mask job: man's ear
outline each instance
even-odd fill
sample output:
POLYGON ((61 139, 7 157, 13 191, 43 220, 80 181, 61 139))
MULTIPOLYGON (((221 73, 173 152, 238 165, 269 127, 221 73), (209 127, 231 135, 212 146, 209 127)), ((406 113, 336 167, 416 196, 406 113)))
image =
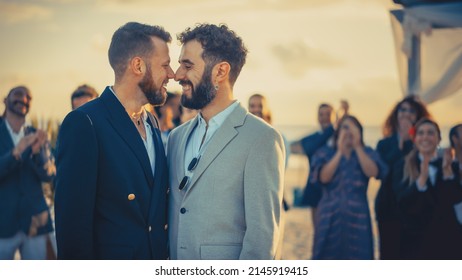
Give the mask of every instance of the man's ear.
POLYGON ((132 72, 136 75, 143 75, 143 74, 145 70, 145 64, 143 60, 139 57, 135 57, 130 60, 130 68, 132 72))
POLYGON ((214 66, 216 72, 214 81, 215 80, 217 82, 222 82, 228 80, 229 80, 229 75, 231 68, 230 64, 227 62, 221 62, 214 66))

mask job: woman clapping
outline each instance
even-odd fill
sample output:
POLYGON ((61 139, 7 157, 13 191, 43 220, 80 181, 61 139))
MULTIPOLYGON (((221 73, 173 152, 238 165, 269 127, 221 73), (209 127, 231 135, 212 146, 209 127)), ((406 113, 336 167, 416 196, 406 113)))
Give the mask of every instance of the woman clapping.
POLYGON ((373 244, 370 215, 367 198, 367 188, 370 177, 384 178, 388 169, 375 151, 368 147, 364 146, 363 137, 363 128, 357 119, 351 115, 343 118, 339 123, 338 129, 334 135, 335 147, 324 147, 315 154, 313 160, 313 180, 321 186, 323 193, 318 206, 316 221, 313 254, 313 259, 373 259, 373 244))

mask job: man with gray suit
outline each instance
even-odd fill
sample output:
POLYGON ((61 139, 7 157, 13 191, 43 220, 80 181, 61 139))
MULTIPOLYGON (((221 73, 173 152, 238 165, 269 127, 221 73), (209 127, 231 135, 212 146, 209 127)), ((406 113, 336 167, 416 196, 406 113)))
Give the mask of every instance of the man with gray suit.
POLYGON ((193 119, 171 132, 167 149, 170 185, 169 225, 170 259, 275 259, 280 254, 282 225, 282 200, 285 150, 282 139, 279 133, 260 119, 250 114, 233 96, 233 86, 245 62, 247 51, 239 37, 225 25, 201 24, 192 29, 188 28, 178 36, 178 40, 183 44, 179 60, 180 65, 174 77, 183 86, 182 103, 187 108, 200 110, 199 114, 193 119))

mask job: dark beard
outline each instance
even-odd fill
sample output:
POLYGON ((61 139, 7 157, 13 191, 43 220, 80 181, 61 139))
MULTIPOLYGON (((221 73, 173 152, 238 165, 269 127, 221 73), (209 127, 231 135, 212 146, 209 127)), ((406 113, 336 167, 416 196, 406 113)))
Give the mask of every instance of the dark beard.
POLYGON ((143 78, 138 84, 139 88, 141 89, 148 101, 150 105, 160 105, 164 104, 166 100, 166 96, 162 92, 162 87, 158 88, 155 86, 154 81, 152 77, 151 65, 147 64, 146 68, 146 72, 143 78))
POLYGON ((29 105, 27 105, 20 101, 14 101, 8 100, 6 106, 7 107, 6 110, 7 110, 14 114, 18 116, 24 117, 28 114, 29 110, 29 105), (25 113, 19 110, 16 110, 15 106, 19 103, 21 103, 27 107, 27 109, 25 113))
POLYGON ((183 94, 181 97, 181 102, 184 107, 197 110, 204 108, 207 105, 214 99, 216 95, 216 91, 214 86, 211 81, 212 66, 207 65, 205 69, 202 77, 199 83, 195 89, 191 82, 186 80, 180 81, 180 85, 187 84, 191 85, 191 98, 185 97, 187 96, 183 94))

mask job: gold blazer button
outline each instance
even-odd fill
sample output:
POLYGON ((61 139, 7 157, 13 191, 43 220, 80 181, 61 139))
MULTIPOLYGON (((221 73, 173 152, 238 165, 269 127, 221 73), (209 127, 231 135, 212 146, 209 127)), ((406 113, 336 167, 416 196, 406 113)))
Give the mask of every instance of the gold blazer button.
POLYGON ((135 195, 133 194, 129 194, 128 196, 128 200, 134 200, 135 199, 135 195))

